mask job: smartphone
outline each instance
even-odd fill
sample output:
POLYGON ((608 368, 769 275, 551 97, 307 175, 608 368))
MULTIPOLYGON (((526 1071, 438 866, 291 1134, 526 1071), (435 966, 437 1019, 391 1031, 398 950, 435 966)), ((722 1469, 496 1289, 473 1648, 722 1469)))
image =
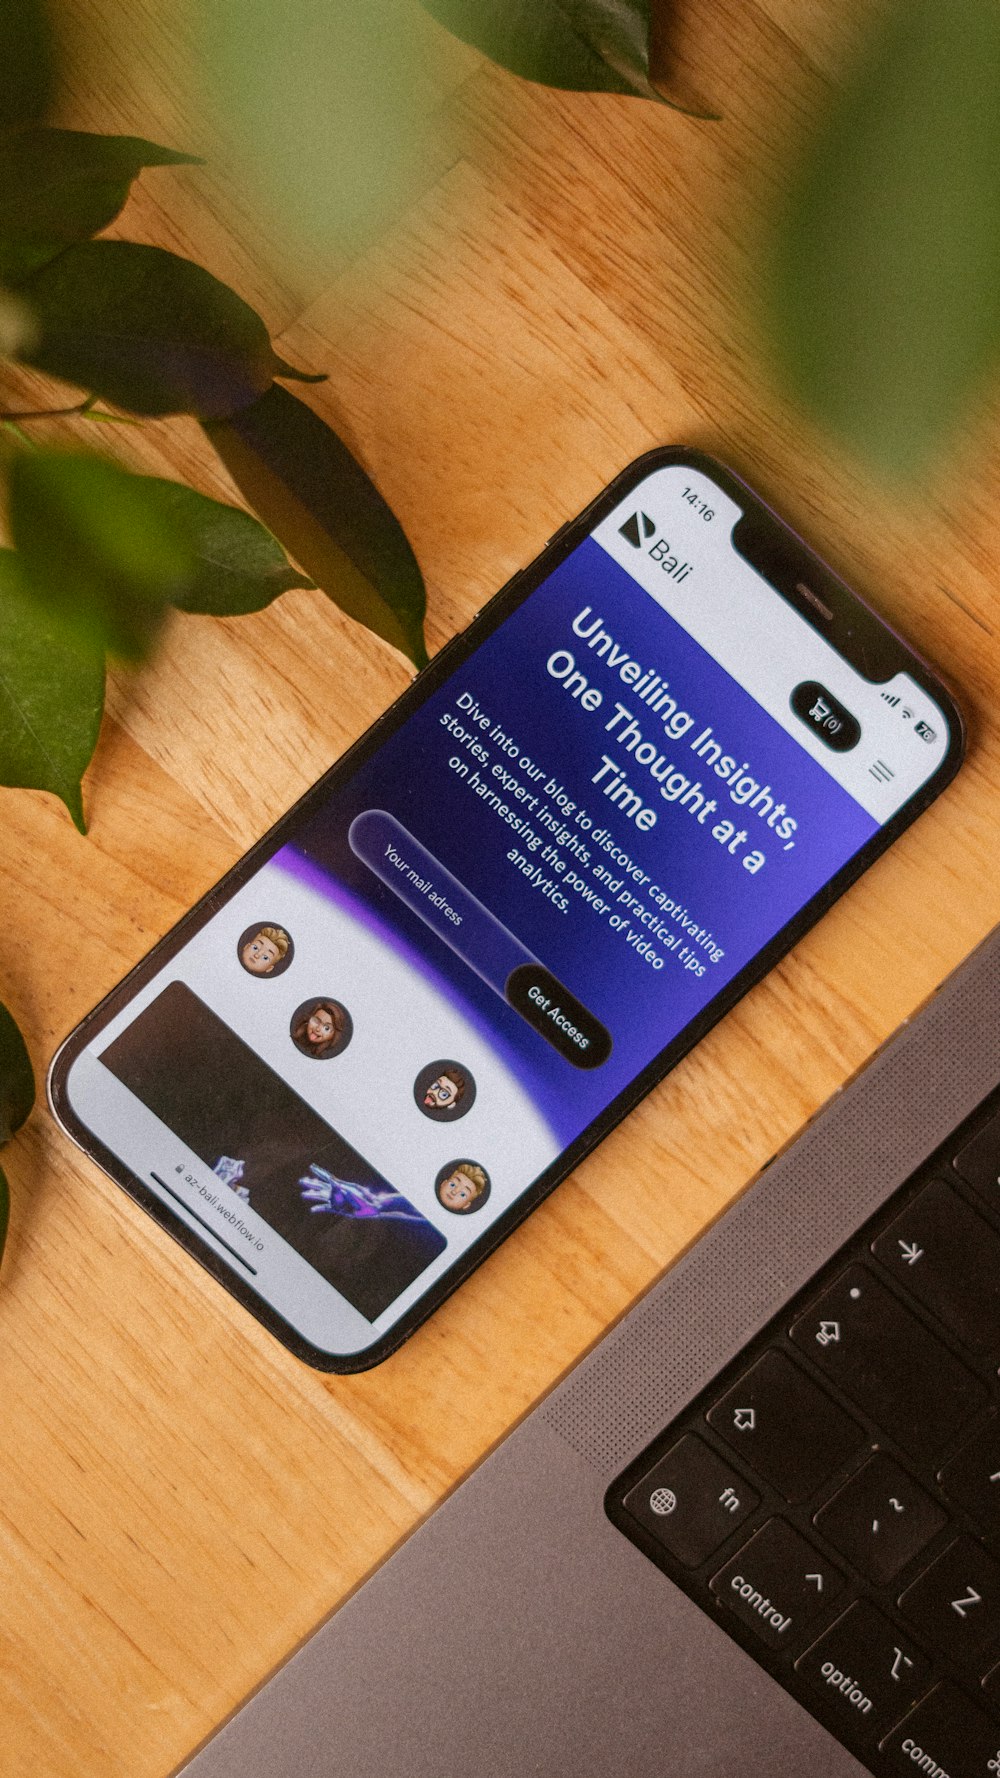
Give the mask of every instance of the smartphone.
POLYGON ((65 1041, 50 1070, 50 1101, 62 1128, 295 1354, 324 1371, 361 1370, 384 1359, 750 987, 943 789, 963 757, 963 720, 937 675, 734 474, 699 452, 664 448, 635 462, 493 599, 397 702, 65 1041))

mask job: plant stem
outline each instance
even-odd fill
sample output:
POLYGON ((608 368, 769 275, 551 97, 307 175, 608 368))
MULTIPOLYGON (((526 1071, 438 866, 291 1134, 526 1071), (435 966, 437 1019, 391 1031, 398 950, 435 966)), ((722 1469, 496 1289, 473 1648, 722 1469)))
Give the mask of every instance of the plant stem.
POLYGON ((75 416, 86 413, 93 405, 95 397, 91 396, 72 406, 50 410, 0 411, 0 422, 9 423, 75 416))

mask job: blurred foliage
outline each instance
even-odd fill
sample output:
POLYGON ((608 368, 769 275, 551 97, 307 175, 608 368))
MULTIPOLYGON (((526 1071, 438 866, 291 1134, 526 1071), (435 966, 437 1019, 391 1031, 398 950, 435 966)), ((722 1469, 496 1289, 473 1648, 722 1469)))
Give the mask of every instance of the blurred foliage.
MULTIPOLYGON (((354 253, 396 214, 412 190, 412 170, 428 116, 439 106, 447 65, 430 19, 520 76, 556 87, 632 95, 698 112, 698 102, 665 91, 650 75, 651 0, 366 0, 360 5, 331 5, 328 0, 295 0, 280 9, 270 0, 205 0, 198 13, 200 61, 211 103, 239 144, 244 168, 283 224, 311 246, 354 253)), ((673 0, 659 0, 659 12, 667 24, 673 0)))
POLYGON ((23 582, 19 557, 12 550, 0 550, 0 772, 7 785, 51 792, 63 801, 79 831, 85 831, 80 781, 96 745, 104 704, 104 653, 99 646, 66 632, 65 626, 30 595, 23 582))
POLYGON ((0 576, 0 784, 46 789, 61 797, 82 830, 80 779, 96 744, 103 702, 105 650, 136 662, 149 650, 169 608, 228 617, 260 610, 292 586, 313 588, 310 566, 331 600, 423 664, 424 587, 415 559, 392 512, 327 422, 278 389, 273 379, 326 380, 287 364, 273 348, 265 322, 240 296, 205 269, 160 247, 92 238, 117 218, 143 169, 197 164, 194 156, 144 140, 47 127, 43 120, 52 84, 52 37, 40 0, 0 0, 0 284, 0 351, 84 392, 75 405, 34 411, 0 410, 1 465, 13 551, 3 552, 0 576), (111 423, 176 413, 214 422, 228 458, 240 459, 242 485, 258 487, 270 521, 301 554, 295 567, 275 535, 250 514, 155 477, 137 476, 85 450, 37 451, 24 427, 52 413, 111 423), (97 410, 98 398, 121 412, 97 410))
MULTIPOLYGON (((30 1114, 35 1100, 34 1077, 28 1053, 19 1029, 8 1010, 0 1002, 0 1149, 8 1143, 30 1114)), ((3 1254, 9 1219, 9 1195, 6 1177, 0 1167, 0 1258, 3 1254)))
POLYGON ((558 88, 630 94, 667 102, 650 78, 650 0, 420 0, 428 12, 453 33, 517 75, 558 88))
POLYGON ((289 588, 314 585, 289 559, 274 537, 253 516, 170 481, 134 474, 91 453, 38 449, 17 451, 8 464, 8 512, 14 550, 0 552, 0 608, 4 629, 0 644, 0 776, 6 784, 50 790, 61 797, 82 830, 79 781, 96 744, 103 698, 104 651, 137 661, 149 651, 169 607, 227 617, 260 610, 289 588))
POLYGON ((34 123, 45 114, 51 98, 54 81, 54 57, 52 35, 44 0, 0 0, 0 131, 14 130, 34 123))
POLYGON ((892 0, 847 83, 830 108, 797 175, 777 245, 771 335, 777 359, 795 392, 819 420, 866 460, 889 475, 912 475, 927 468, 968 406, 1000 352, 1000 7, 992 0, 892 0))
POLYGON ((413 0, 365 0, 359 4, 331 4, 331 0, 295 0, 277 7, 272 0, 204 0, 198 10, 200 63, 212 100, 239 143, 245 168, 282 222, 314 246, 354 249, 397 209, 421 126, 421 87, 426 75, 430 29, 413 0))
MULTIPOLYGON (((818 130, 791 176, 787 204, 767 256, 769 275, 768 346, 783 380, 811 413, 865 461, 890 477, 913 476, 926 469, 972 403, 1000 353, 1000 7, 995 0, 888 0, 876 10, 861 55, 820 119, 818 130)), ((590 87, 662 97, 649 80, 650 0, 421 0, 426 9, 450 30, 516 73, 555 87, 590 87)))
POLYGON ((33 450, 14 453, 8 468, 8 518, 23 589, 69 632, 127 658, 141 659, 150 646, 165 607, 181 596, 193 573, 193 551, 181 528, 175 524, 156 496, 158 484, 87 452, 58 450, 33 450))

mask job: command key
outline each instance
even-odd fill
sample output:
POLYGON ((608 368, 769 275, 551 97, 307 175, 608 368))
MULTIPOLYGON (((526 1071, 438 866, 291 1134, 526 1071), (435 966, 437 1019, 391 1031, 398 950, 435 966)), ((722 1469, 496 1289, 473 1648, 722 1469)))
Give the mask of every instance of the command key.
POLYGON ((1000 1770, 1000 1725, 975 1706, 968 1697, 953 1686, 943 1683, 882 1743, 883 1752, 889 1756, 890 1769, 903 1774, 924 1773, 930 1778, 993 1778, 1000 1770))

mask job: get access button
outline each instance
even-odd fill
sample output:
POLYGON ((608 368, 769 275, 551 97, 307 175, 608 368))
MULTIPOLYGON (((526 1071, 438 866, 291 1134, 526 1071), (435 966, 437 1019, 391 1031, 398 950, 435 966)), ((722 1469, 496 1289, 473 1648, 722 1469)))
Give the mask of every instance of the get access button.
POLYGON ((539 963, 524 963, 516 967, 508 976, 505 986, 505 997, 510 1005, 569 1062, 581 1069, 597 1068, 607 1061, 612 1049, 612 1038, 605 1026, 548 970, 539 963))

